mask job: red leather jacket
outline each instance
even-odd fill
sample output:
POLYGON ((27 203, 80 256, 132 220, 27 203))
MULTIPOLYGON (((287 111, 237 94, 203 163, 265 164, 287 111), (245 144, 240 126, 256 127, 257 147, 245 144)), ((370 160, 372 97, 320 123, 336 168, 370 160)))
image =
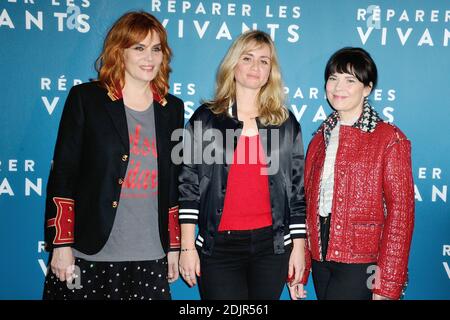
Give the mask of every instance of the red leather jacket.
MULTIPOLYGON (((378 119, 364 119, 364 114, 354 126, 340 126, 339 145, 336 156, 334 171, 335 177, 329 240, 326 260, 344 263, 376 263, 378 267, 378 285, 372 289, 373 293, 398 300, 407 279, 407 268, 414 221, 414 189, 411 165, 411 146, 405 135, 395 126, 382 122, 378 119)), ((310 267, 310 259, 321 261, 320 225, 319 220, 319 197, 321 178, 326 149, 325 142, 326 123, 325 121, 313 138, 308 149, 305 166, 305 188, 307 208, 307 269, 302 283, 306 283, 310 267)))

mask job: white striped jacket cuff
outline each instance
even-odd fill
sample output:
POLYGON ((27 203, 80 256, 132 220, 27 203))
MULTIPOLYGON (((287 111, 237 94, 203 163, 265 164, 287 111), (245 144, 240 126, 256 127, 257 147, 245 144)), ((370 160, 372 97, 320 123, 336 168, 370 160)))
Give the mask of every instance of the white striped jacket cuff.
POLYGON ((184 209, 179 209, 179 222, 180 224, 187 223, 192 223, 197 224, 198 220, 199 210, 197 209, 192 209, 182 208, 184 209))
POLYGON ((305 238, 306 236, 306 224, 292 224, 289 226, 290 232, 290 236, 291 234, 292 239, 299 238, 305 238))

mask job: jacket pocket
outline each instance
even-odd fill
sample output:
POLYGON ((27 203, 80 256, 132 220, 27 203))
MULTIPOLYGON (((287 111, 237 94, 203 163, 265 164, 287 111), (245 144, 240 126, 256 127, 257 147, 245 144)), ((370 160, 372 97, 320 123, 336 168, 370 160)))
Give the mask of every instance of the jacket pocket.
POLYGON ((358 255, 367 255, 375 257, 378 255, 380 238, 381 238, 382 229, 383 225, 381 223, 370 221, 372 222, 354 222, 352 225, 353 232, 352 239, 352 244, 351 249, 353 254, 358 255))

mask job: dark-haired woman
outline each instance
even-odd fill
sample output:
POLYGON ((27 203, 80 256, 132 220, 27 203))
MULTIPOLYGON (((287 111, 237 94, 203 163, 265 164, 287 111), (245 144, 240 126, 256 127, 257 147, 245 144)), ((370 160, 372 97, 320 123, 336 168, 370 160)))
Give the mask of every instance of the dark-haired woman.
POLYGON ((334 111, 321 125, 310 143, 307 153, 305 169, 305 187, 307 206, 307 234, 309 246, 307 256, 312 258, 312 270, 314 285, 318 299, 399 299, 407 279, 407 268, 414 221, 414 197, 411 164, 411 143, 396 126, 383 122, 368 102, 368 98, 377 82, 377 68, 369 53, 359 48, 343 48, 332 55, 326 66, 325 75, 327 99, 334 111))
POLYGON ((169 65, 171 54, 165 29, 157 19, 145 12, 131 12, 122 16, 113 26, 107 35, 102 53, 98 61, 99 81, 73 86, 68 96, 61 119, 47 191, 45 240, 48 250, 52 252, 50 267, 45 282, 44 299, 170 299, 169 283, 178 278, 178 252, 180 245, 178 221, 177 192, 178 168, 172 164, 170 156, 173 145, 170 139, 172 131, 183 126, 183 102, 168 93, 169 65))

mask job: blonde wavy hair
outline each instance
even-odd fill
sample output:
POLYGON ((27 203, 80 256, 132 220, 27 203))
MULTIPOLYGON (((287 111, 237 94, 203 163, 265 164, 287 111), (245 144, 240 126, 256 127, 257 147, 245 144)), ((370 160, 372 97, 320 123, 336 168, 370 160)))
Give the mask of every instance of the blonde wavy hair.
POLYGON ((98 73, 98 79, 103 86, 109 91, 116 95, 120 95, 121 91, 124 86, 125 71, 124 58, 124 50, 141 41, 147 36, 149 32, 153 32, 159 35, 163 57, 160 69, 155 77, 152 81, 152 87, 161 98, 168 94, 169 86, 169 74, 171 71, 169 64, 172 56, 172 52, 168 45, 166 31, 161 23, 152 15, 141 10, 140 12, 129 12, 120 17, 114 24, 109 31, 105 39, 103 49, 101 54, 96 61, 96 69, 98 73))
POLYGON ((236 98, 235 68, 243 54, 255 48, 266 45, 270 48, 271 56, 271 69, 267 83, 261 88, 258 95, 259 115, 259 119, 263 125, 272 125, 279 126, 288 119, 288 112, 284 105, 284 95, 282 79, 276 51, 273 41, 267 33, 256 30, 245 32, 237 38, 228 51, 219 68, 216 79, 216 87, 214 99, 205 102, 214 114, 227 115, 230 104, 234 103, 236 98))

